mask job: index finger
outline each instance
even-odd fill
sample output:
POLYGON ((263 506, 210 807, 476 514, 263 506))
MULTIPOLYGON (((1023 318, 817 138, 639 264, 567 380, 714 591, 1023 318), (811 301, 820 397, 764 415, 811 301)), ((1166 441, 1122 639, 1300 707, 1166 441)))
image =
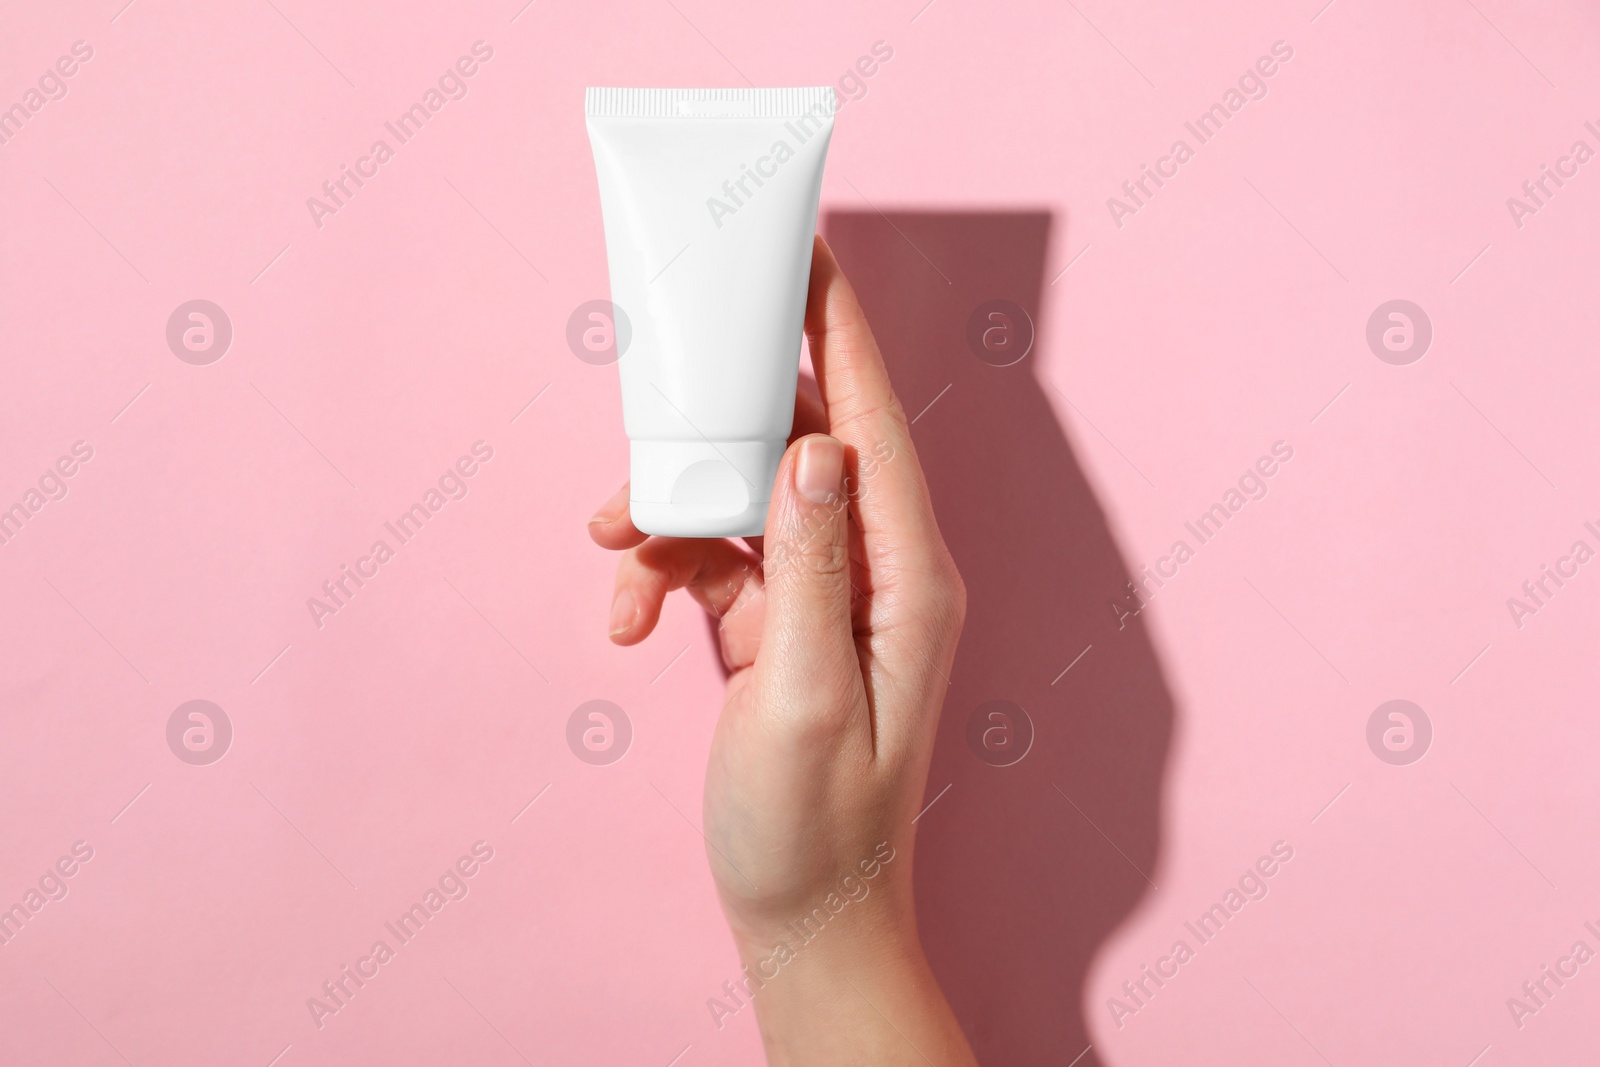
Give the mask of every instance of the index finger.
POLYGON ((892 387, 882 356, 854 291, 826 242, 819 236, 815 239, 807 304, 805 329, 814 369, 827 411, 829 433, 855 449, 856 457, 855 479, 849 487, 852 512, 863 530, 865 551, 871 556, 891 551, 897 559, 921 562, 943 555, 943 542, 939 534, 923 472, 915 454, 904 410, 892 387))

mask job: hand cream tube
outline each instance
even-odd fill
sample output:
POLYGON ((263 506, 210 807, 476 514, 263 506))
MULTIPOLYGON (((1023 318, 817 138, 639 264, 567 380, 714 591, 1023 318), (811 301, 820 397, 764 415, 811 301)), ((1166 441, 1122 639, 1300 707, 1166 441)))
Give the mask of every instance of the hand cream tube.
POLYGON ((587 89, 587 127, 596 163, 614 309, 631 323, 631 341, 619 356, 624 424, 630 441, 631 521, 645 533, 694 537, 754 536, 763 533, 773 482, 791 430, 800 347, 822 173, 836 105, 832 87, 776 89, 587 89))

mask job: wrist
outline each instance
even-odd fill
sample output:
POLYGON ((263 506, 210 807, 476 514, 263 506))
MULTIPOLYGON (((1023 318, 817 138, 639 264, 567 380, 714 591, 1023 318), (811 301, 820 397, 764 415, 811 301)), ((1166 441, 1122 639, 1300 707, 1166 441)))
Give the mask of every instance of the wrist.
POLYGON ((723 908, 743 960, 752 963, 776 957, 780 963, 791 953, 820 942, 823 932, 840 927, 854 928, 891 941, 915 938, 915 918, 911 887, 911 851, 905 842, 898 849, 886 839, 850 850, 861 858, 850 864, 820 857, 786 875, 758 874, 763 890, 755 894, 748 878, 718 881, 723 908))
POLYGON ((800 961, 808 961, 807 971, 822 973, 880 960, 921 960, 922 952, 911 901, 893 899, 902 895, 896 886, 885 884, 874 889, 869 897, 856 899, 836 894, 823 895, 813 907, 799 907, 786 911, 772 907, 763 908, 760 914, 727 912, 730 928, 745 972, 764 982, 776 981, 784 973, 794 973, 800 961))
POLYGON ((755 1008, 769 1065, 924 1065, 929 1054, 952 1066, 975 1063, 923 952, 917 930, 908 851, 895 864, 893 850, 884 849, 885 859, 833 882, 761 901, 724 897, 724 904, 742 965, 742 976, 724 987, 727 999, 712 1014, 734 1014, 747 1004, 755 1008))
POLYGON ((852 904, 819 926, 813 916, 809 922, 791 921, 736 933, 744 973, 739 981, 726 987, 729 1015, 748 1004, 755 1009, 769 1065, 776 1067, 851 1064, 923 1066, 930 1055, 940 1064, 963 1065, 976 1063, 923 952, 913 918, 890 907, 858 908, 852 904))

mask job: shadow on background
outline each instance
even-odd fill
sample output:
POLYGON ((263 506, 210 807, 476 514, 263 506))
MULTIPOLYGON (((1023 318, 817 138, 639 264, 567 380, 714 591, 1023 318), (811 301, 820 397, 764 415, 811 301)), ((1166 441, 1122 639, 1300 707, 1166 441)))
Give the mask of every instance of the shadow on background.
MULTIPOLYGON (((1131 574, 1045 392, 1072 382, 1042 382, 1037 372, 1042 330, 1024 359, 1005 367, 1004 349, 981 360, 968 343, 969 319, 987 301, 1010 300, 1038 322, 1051 217, 1048 213, 831 212, 822 230, 859 294, 908 414, 944 533, 969 590, 968 616, 938 737, 926 798, 952 786, 919 820, 916 881, 921 932, 931 962, 982 1063, 1067 1065, 1090 1044, 1086 1012, 1104 1012, 1108 983, 1086 1003, 1086 974, 1097 952, 1152 885, 1160 842, 1162 778, 1174 723, 1174 705, 1144 626, 1135 620, 1119 631, 1109 602, 1125 589, 1131 574), (990 766, 969 744, 969 723, 979 706, 997 699, 1021 705, 1034 725, 1032 748, 1011 766, 990 766)), ((1023 738, 1002 729, 989 737, 1001 750, 1023 738)), ((1075 1066, 1111 1062, 1098 1046, 1075 1066)))

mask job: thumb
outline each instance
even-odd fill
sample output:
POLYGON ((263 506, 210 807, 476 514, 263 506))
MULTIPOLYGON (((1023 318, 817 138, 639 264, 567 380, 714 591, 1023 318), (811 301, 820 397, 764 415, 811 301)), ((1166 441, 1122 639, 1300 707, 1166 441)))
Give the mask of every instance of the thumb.
POLYGON ((797 440, 787 451, 775 483, 764 537, 766 612, 761 655, 768 690, 835 701, 841 693, 840 688, 860 683, 851 619, 852 582, 848 531, 849 509, 844 487, 844 447, 837 438, 815 433, 797 440))

